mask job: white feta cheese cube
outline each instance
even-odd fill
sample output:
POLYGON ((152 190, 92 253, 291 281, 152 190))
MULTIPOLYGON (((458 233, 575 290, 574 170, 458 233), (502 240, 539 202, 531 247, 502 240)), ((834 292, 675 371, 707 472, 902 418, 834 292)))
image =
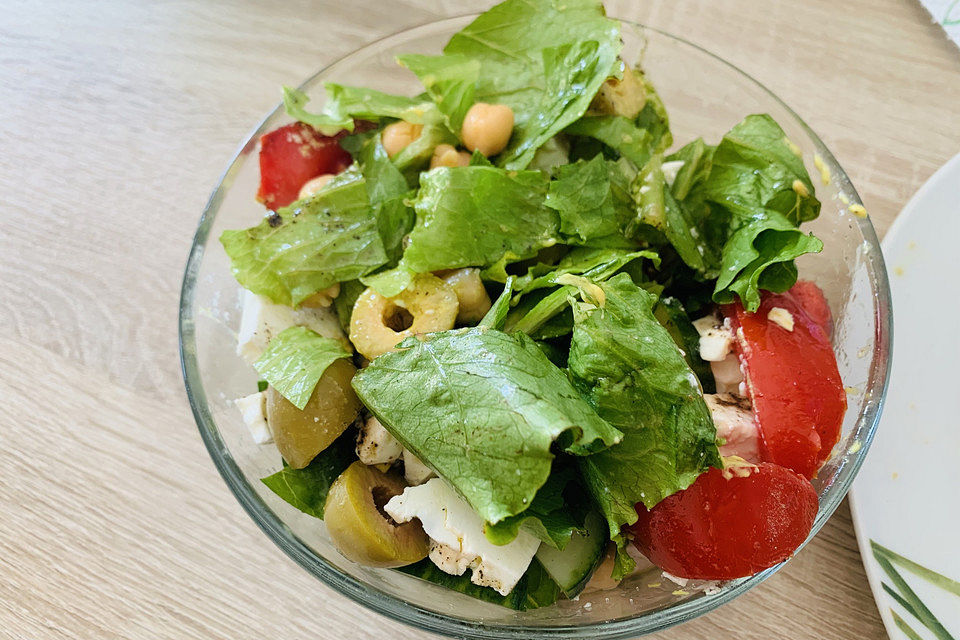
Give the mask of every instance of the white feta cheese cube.
POLYGON ((728 320, 722 320, 716 315, 709 315, 694 321, 693 324, 700 336, 699 345, 699 351, 702 359, 709 362, 718 362, 724 360, 732 350, 734 339, 734 334, 728 320))
POLYGON ((521 530, 516 539, 505 545, 494 545, 484 536, 482 519, 456 491, 442 479, 436 477, 419 486, 406 488, 401 495, 393 497, 383 508, 397 522, 406 522, 418 518, 425 532, 436 543, 431 550, 430 559, 443 571, 461 576, 468 567, 472 570, 471 581, 475 584, 492 587, 504 596, 511 591, 527 569, 540 543, 536 537, 521 530))
POLYGON ((751 463, 760 463, 760 434, 749 400, 724 393, 705 394, 704 398, 717 429, 717 436, 724 439, 724 443, 720 448, 721 457, 738 456, 751 463))
POLYGON ((685 163, 683 160, 677 160, 673 161, 662 162, 661 168, 666 184, 672 187, 678 173, 685 163))
POLYGON ((794 319, 791 313, 787 309, 780 307, 772 307, 768 313, 768 319, 791 333, 794 328, 794 319))
POLYGON ((407 483, 414 486, 420 485, 437 476, 433 471, 409 451, 403 448, 402 454, 404 465, 404 473, 407 483))
POLYGON ((266 419, 266 393, 258 392, 235 400, 235 404, 240 411, 244 422, 248 428, 253 439, 258 444, 264 444, 272 442, 273 438, 266 419))
POLYGON ((728 393, 736 395, 746 395, 741 392, 740 387, 744 379, 740 358, 735 354, 732 353, 722 360, 717 362, 710 362, 711 369, 716 385, 716 389, 718 393, 728 393))
POLYGON ((385 428, 376 417, 370 416, 360 428, 356 446, 356 452, 360 461, 367 465, 389 464, 400 458, 403 452, 403 447, 385 428))
POLYGON ((305 307, 298 309, 276 304, 264 297, 245 290, 243 294, 243 305, 241 323, 239 328, 237 353, 251 364, 261 356, 272 337, 293 326, 304 326, 325 337, 346 341, 335 312, 331 308, 305 307))

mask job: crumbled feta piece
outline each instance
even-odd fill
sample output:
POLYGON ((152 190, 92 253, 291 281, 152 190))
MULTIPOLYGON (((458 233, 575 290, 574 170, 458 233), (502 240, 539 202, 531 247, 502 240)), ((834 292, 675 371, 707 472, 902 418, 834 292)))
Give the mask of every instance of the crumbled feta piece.
POLYGON ((792 332, 794 328, 794 319, 791 313, 787 309, 780 307, 772 307, 767 316, 770 321, 780 326, 786 330, 792 332))
POLYGON ((678 173, 685 163, 683 160, 677 160, 673 161, 662 162, 661 169, 667 185, 672 187, 678 173))
POLYGON ((760 463, 760 438, 758 429, 749 400, 724 393, 704 394, 704 399, 710 411, 717 430, 717 436, 724 439, 724 443, 720 448, 721 457, 738 456, 751 463, 760 463))
POLYGON ((717 393, 728 393, 738 395, 746 395, 742 392, 741 385, 744 381, 744 377, 739 357, 735 354, 731 354, 719 362, 710 362, 710 366, 716 385, 717 393))
POLYGON ((403 448, 402 454, 404 465, 404 475, 407 483, 413 486, 421 485, 430 479, 436 477, 436 474, 427 466, 409 451, 403 448))
POLYGON ((719 362, 725 359, 732 350, 734 339, 734 335, 728 319, 721 320, 718 315, 709 315, 694 321, 693 324, 700 336, 699 345, 700 356, 704 360, 710 362, 719 362))
POLYGON ((272 337, 292 326, 304 326, 325 337, 334 339, 345 340, 336 315, 331 308, 303 307, 298 309, 276 304, 264 297, 245 290, 243 294, 243 307, 241 323, 239 328, 237 353, 251 364, 261 356, 272 337))
POLYGON ((405 488, 403 493, 387 502, 383 510, 400 524, 418 518, 425 532, 436 544, 431 547, 430 559, 443 571, 461 576, 467 567, 472 570, 471 581, 475 584, 492 587, 504 596, 510 592, 525 572, 540 544, 536 537, 521 530, 516 539, 505 545, 493 545, 484 535, 482 518, 443 479, 435 478, 419 486, 405 488))
POLYGON ((400 458, 403 452, 403 447, 385 428, 376 417, 371 416, 360 426, 356 447, 356 452, 360 461, 367 465, 390 464, 400 458))
POLYGON ((235 400, 235 404, 240 411, 243 421, 247 426, 254 441, 258 444, 264 444, 272 442, 273 438, 266 419, 266 394, 262 391, 235 400))

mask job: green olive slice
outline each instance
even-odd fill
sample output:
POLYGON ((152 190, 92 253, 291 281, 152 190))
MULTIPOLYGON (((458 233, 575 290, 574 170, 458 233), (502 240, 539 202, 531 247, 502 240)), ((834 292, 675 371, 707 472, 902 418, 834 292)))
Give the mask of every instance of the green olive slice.
POLYGON ((289 465, 295 468, 302 468, 308 465, 314 457, 328 446, 356 419, 361 407, 360 402, 351 386, 351 380, 357 369, 346 359, 337 359, 325 370, 304 409, 300 410, 272 387, 268 387, 266 405, 268 424, 280 453, 289 465))
POLYGON ((402 493, 406 486, 402 479, 393 472, 385 473, 357 461, 345 470, 331 486, 325 505, 324 519, 332 541, 346 558, 367 566, 387 568, 408 565, 423 559, 429 553, 429 540, 418 521, 397 524, 382 508, 391 498, 402 493))

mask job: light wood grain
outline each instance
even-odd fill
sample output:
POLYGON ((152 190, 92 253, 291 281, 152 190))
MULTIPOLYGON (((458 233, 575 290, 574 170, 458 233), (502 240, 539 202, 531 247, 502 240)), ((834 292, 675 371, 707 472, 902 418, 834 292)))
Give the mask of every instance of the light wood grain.
MULTIPOLYGON (((275 3, 251 0, 233 3, 9 2, 0 7, 0 322, 0 510, 0 638, 425 638, 423 634, 368 612, 334 593, 293 564, 249 520, 220 480, 202 445, 186 403, 177 362, 176 313, 181 273, 199 212, 231 152, 261 115, 275 104, 281 83, 296 83, 320 66, 376 37, 432 19, 482 8, 489 3, 426 0, 275 3)), ((807 2, 623 0, 609 3, 611 13, 661 27, 717 52, 757 77, 798 111, 833 149, 855 183, 881 233, 924 180, 960 148, 960 55, 913 0, 814 0, 807 2)), ((664 638, 880 638, 883 633, 861 566, 846 505, 807 549, 770 581, 717 612, 660 635, 664 638)))

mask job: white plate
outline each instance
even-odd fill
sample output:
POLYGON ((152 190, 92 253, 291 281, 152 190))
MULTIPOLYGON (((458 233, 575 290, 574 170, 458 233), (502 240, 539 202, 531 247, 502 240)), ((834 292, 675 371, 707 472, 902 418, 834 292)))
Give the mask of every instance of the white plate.
POLYGON ((960 536, 960 310, 960 154, 940 169, 912 198, 886 236, 882 246, 890 276, 894 316, 893 365, 884 411, 872 448, 853 486, 851 504, 857 537, 870 584, 891 640, 960 638, 960 536), (925 624, 883 587, 884 583, 909 601, 915 596, 913 607, 922 618, 928 613, 942 625, 925 624), (894 559, 885 569, 872 541, 907 559, 894 559), (917 564, 941 575, 942 579, 926 574, 917 564), (902 582, 889 574, 891 567, 902 582))

